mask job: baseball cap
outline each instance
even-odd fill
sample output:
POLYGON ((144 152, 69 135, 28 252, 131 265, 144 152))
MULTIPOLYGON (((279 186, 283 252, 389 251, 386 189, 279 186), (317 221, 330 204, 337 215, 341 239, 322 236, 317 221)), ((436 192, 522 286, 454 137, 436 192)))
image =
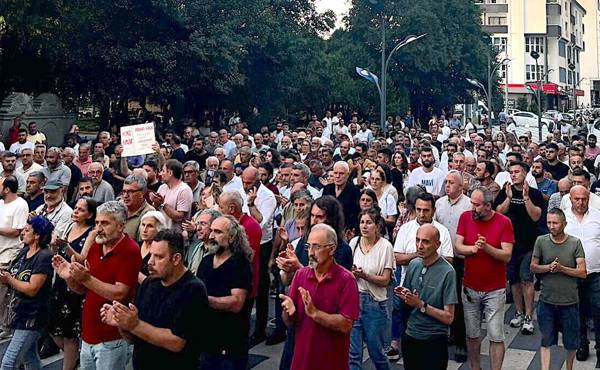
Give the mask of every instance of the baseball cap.
POLYGON ((56 190, 63 187, 64 185, 58 180, 50 180, 41 188, 44 190, 56 190))

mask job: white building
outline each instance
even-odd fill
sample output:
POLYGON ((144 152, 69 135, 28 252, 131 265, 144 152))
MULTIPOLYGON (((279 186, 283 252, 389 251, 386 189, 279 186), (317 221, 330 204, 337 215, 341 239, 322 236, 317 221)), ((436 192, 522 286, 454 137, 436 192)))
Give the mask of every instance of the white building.
MULTIPOLYGON (((577 0, 474 0, 481 8, 484 29, 490 33, 493 43, 501 49, 500 60, 507 58, 511 61, 507 66, 502 65, 499 69, 501 80, 501 89, 508 81, 508 93, 509 107, 516 106, 519 98, 523 97, 530 101, 535 99, 534 93, 540 80, 546 99, 546 109, 568 110, 572 104, 573 83, 580 82, 583 69, 582 58, 585 45, 584 37, 586 30, 584 24, 587 9, 577 0), (534 51, 540 55, 537 61, 530 55, 534 51)), ((582 89, 583 81, 576 88, 579 103, 590 99, 591 91, 582 89)), ((589 61, 598 68, 598 60, 597 55, 594 61, 589 61)), ((597 73, 590 68, 588 73, 597 73)), ((586 2, 595 2, 599 0, 587 0, 586 2)), ((598 35, 591 35, 595 40, 598 35)))

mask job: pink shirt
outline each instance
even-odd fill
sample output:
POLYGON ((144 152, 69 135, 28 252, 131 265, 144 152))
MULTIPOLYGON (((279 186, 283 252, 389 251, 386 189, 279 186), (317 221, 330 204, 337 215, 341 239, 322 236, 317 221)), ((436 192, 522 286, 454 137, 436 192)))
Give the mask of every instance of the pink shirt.
MULTIPOLYGON (((157 193, 164 197, 164 205, 168 205, 177 211, 184 212, 185 214, 184 218, 189 220, 193 201, 193 191, 186 183, 182 182, 174 188, 170 189, 167 184, 161 185, 158 190, 157 193)), ((167 222, 167 228, 182 232, 181 222, 173 221, 166 213, 163 208, 161 211, 165 217, 167 222)))
POLYGON ((93 162, 91 157, 88 157, 88 160, 84 162, 81 162, 79 157, 76 157, 73 161, 74 164, 81 170, 83 178, 84 177, 89 177, 89 168, 90 166, 93 162))
POLYGON ((359 318, 359 294, 356 280, 350 272, 334 262, 323 282, 318 282, 313 269, 309 267, 305 267, 296 272, 290 288, 289 295, 293 301, 297 310, 295 318, 295 346, 291 370, 340 370, 349 369, 349 355, 350 335, 329 329, 317 323, 306 315, 304 305, 298 288, 302 287, 308 291, 316 308, 329 314, 339 314, 354 321, 359 318))

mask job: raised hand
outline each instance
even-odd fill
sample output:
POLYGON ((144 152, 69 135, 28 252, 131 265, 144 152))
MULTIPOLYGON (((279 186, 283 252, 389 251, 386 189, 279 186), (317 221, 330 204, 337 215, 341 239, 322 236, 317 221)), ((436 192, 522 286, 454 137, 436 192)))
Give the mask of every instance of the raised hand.
POLYGON ((114 318, 119 328, 129 331, 132 331, 137 326, 139 322, 138 313, 138 309, 131 303, 127 306, 124 305, 117 301, 113 301, 114 318))
POLYGON ((52 265, 58 276, 65 280, 71 278, 71 274, 70 271, 71 267, 70 263, 65 260, 62 256, 58 255, 54 255, 52 259, 52 265))
POLYGON ((81 283, 85 282, 91 278, 91 275, 89 269, 89 264, 87 260, 86 260, 83 266, 80 262, 72 262, 70 268, 70 273, 72 278, 76 281, 80 283, 81 283))
POLYGON ((312 298, 309 292, 305 289, 301 287, 298 287, 299 291, 301 295, 304 305, 304 309, 306 313, 309 317, 314 318, 318 310, 314 305, 312 298))
POLYGON ((108 325, 116 327, 118 326, 118 324, 115 319, 114 314, 113 306, 109 304, 104 304, 100 310, 100 315, 102 322, 108 325))

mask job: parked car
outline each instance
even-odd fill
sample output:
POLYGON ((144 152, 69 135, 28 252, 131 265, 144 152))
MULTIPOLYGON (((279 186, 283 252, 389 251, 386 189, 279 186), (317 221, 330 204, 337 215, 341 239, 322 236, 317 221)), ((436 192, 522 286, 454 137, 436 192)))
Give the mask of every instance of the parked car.
MULTIPOLYGON (((511 116, 516 125, 516 126, 537 127, 538 125, 538 117, 536 114, 529 112, 517 112, 511 116)), ((546 118, 542 116, 541 123, 550 126, 554 125, 552 119, 546 118)))

